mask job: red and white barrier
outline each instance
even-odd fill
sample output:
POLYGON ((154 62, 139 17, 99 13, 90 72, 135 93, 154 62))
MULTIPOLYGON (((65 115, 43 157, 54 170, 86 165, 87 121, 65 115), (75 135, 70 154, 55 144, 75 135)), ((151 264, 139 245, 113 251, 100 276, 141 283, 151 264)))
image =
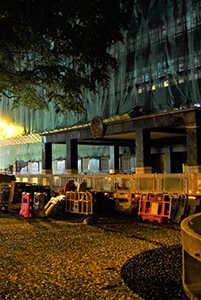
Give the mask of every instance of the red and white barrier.
POLYGON ((22 216, 26 218, 30 218, 34 216, 33 203, 33 197, 31 193, 27 193, 23 192, 22 195, 22 202, 20 212, 19 214, 22 216))
POLYGON ((169 219, 170 218, 171 208, 171 196, 167 194, 142 194, 139 201, 139 206, 138 215, 140 215, 141 216, 143 221, 147 220, 150 222, 157 221, 158 223, 162 223, 169 219))

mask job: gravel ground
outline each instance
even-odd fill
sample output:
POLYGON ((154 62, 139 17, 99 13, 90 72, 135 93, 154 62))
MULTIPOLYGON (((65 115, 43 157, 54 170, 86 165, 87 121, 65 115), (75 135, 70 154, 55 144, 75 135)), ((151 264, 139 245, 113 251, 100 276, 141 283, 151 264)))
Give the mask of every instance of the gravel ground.
POLYGON ((0 229, 1 247, 0 270, 0 299, 35 299, 39 300, 50 299, 85 299, 89 300, 102 299, 134 300, 165 299, 171 300, 188 299, 182 289, 181 276, 182 265, 181 260, 180 229, 179 224, 159 224, 145 223, 126 216, 98 217, 98 223, 92 226, 84 224, 79 216, 62 216, 54 218, 42 218, 24 219, 13 213, 7 214, 0 212, 0 229))

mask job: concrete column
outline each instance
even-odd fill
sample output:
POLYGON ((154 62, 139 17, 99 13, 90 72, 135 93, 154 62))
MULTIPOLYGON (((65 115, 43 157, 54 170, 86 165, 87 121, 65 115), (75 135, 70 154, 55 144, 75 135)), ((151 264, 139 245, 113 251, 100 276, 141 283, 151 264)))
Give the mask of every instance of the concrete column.
POLYGON ((117 145, 113 145, 115 146, 110 146, 110 172, 113 173, 119 173, 119 146, 117 145))
POLYGON ((171 173, 171 151, 170 146, 166 146, 164 151, 165 153, 165 172, 167 173, 171 173))
POLYGON ((77 139, 70 139, 66 141, 66 174, 77 174, 78 172, 78 154, 77 143, 77 139))
POLYGON ((199 127, 190 127, 188 128, 187 129, 187 161, 188 171, 193 173, 197 173, 201 171, 201 128, 199 127))
POLYGON ((146 173, 150 173, 152 172, 151 163, 151 154, 150 135, 150 130, 143 129, 141 128, 137 128, 135 132, 135 136, 136 154, 136 173, 142 173, 140 174, 146 173))
POLYGON ((134 155, 135 154, 131 155, 131 172, 135 173, 133 172, 135 172, 136 164, 136 160, 134 155))
POLYGON ((41 173, 44 174, 52 174, 52 143, 45 143, 42 137, 42 169, 41 173))

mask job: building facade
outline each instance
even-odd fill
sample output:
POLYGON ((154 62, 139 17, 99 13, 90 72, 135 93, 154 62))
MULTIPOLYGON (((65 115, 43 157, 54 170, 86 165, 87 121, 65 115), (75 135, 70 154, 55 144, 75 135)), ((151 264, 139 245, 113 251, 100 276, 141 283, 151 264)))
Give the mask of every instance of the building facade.
POLYGON ((100 86, 96 95, 83 90, 84 104, 86 115, 77 115, 68 112, 64 115, 57 115, 51 105, 48 111, 29 111, 23 107, 12 110, 12 100, 2 96, 0 104, 1 135, 0 144, 0 170, 15 173, 30 172, 34 173, 47 172, 59 173, 74 172, 94 173, 101 172, 106 173, 111 171, 120 172, 151 172, 165 173, 198 172, 201 164, 200 151, 201 63, 201 3, 197 0, 155 0, 145 1, 141 4, 134 0, 133 21, 128 31, 124 33, 125 39, 124 43, 115 44, 110 51, 117 58, 119 69, 118 73, 110 72, 110 81, 107 89, 100 86), (97 118, 103 128, 101 136, 95 136, 92 124, 97 118))

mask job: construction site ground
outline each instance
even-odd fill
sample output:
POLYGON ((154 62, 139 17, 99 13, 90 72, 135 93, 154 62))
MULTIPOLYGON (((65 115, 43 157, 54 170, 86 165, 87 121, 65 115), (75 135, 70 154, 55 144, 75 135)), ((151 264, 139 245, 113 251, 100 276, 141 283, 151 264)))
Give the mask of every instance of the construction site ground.
POLYGON ((0 299, 33 299, 42 300, 46 299, 93 300, 99 299, 136 300, 151 300, 169 299, 173 300, 188 299, 182 288, 182 257, 180 225, 172 223, 163 224, 144 222, 131 216, 119 215, 99 215, 92 225, 85 224, 81 215, 72 214, 60 215, 50 218, 24 218, 19 216, 19 212, 6 212, 0 211, 0 236, 1 242, 0 275, 0 299))

